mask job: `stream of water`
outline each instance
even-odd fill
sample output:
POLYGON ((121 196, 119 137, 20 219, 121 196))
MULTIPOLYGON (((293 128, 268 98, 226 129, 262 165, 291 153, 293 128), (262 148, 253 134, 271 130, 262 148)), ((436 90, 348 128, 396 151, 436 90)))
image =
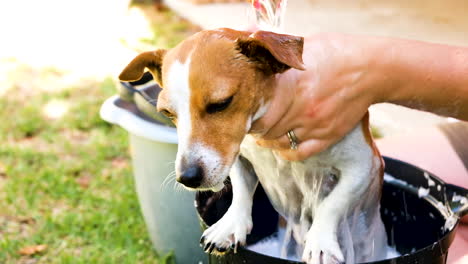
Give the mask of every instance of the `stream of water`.
POLYGON ((287 0, 252 0, 252 5, 255 11, 256 20, 256 24, 260 29, 265 30, 276 32, 281 32, 283 27, 283 23, 285 12, 287 4, 287 0))

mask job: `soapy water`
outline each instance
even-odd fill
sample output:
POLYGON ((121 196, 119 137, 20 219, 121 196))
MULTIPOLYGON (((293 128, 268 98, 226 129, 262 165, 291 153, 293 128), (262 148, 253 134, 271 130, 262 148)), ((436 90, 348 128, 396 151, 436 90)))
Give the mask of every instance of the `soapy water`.
MULTIPOLYGON (((384 181, 388 183, 394 184, 404 188, 412 189, 413 190, 417 190, 418 197, 432 202, 439 210, 442 214, 446 221, 444 227, 443 227, 445 231, 452 230, 456 224, 459 217, 451 211, 450 206, 446 203, 442 203, 441 201, 437 201, 434 197, 430 195, 430 190, 429 188, 435 186, 435 182, 432 180, 427 172, 424 172, 424 176, 427 181, 427 188, 414 186, 405 181, 396 178, 386 173, 384 175, 384 181)), ((465 197, 454 195, 452 200, 456 200, 461 203, 468 202, 465 197)), ((437 187, 437 191, 441 191, 441 186, 440 183, 437 187)))
POLYGON ((254 244, 247 246, 247 249, 261 254, 293 261, 298 261, 301 259, 295 254, 285 254, 286 246, 282 246, 287 243, 285 243, 285 238, 287 237, 286 233, 286 228, 279 227, 277 232, 272 235, 261 240, 254 244))
MULTIPOLYGON (((277 258, 286 259, 292 261, 301 261, 301 256, 300 252, 295 252, 295 250, 289 250, 286 245, 289 240, 287 237, 287 228, 279 227, 277 232, 272 235, 261 240, 254 244, 247 246, 247 249, 261 254, 266 255, 277 258)), ((393 247, 387 246, 386 257, 385 259, 395 258, 402 255, 393 247)))
MULTIPOLYGON (((261 254, 292 261, 301 261, 301 252, 298 252, 298 248, 291 248, 291 244, 294 246, 298 244, 290 242, 295 239, 288 230, 292 228, 289 223, 286 227, 278 227, 278 231, 272 235, 261 240, 254 244, 247 246, 247 249, 261 254)), ((420 199, 426 199, 430 197, 429 189, 422 187, 417 188, 405 181, 396 178, 388 174, 385 174, 384 179, 385 183, 395 184, 399 186, 405 186, 417 191, 417 194, 420 199)), ((444 212, 445 224, 443 228, 446 230, 451 230, 455 225, 458 219, 458 217, 450 211, 444 203, 437 201, 436 206, 440 211, 444 212)), ((387 246, 386 253, 386 257, 381 260, 395 258, 402 255, 392 246, 387 246)), ((461 196, 455 194, 452 198, 453 202, 458 202, 462 204, 468 203, 468 198, 461 196)), ((435 186, 435 183, 428 175, 424 175, 428 181, 428 187, 435 186)), ((402 209, 408 214, 405 200, 404 202, 405 206, 402 209)), ((436 218, 431 211, 429 214, 432 219, 436 218)), ((390 212, 386 209, 384 209, 383 214, 389 214, 390 212)), ((413 249, 411 253, 415 252, 417 249, 413 249)))

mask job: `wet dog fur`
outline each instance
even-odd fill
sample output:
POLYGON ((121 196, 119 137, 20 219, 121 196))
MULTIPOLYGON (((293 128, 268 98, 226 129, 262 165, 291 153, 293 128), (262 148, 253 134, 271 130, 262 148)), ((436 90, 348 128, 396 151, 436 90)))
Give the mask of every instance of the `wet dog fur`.
POLYGON ((189 189, 220 191, 226 179, 230 175, 233 191, 233 201, 228 211, 220 220, 205 231, 202 237, 202 243, 206 252, 223 253, 239 244, 245 244, 246 237, 252 228, 252 198, 258 183, 261 183, 278 212, 294 225, 294 235, 303 250, 302 259, 308 263, 350 263, 374 261, 384 257, 387 244, 386 234, 380 216, 379 205, 383 176, 383 162, 370 133, 367 114, 360 123, 340 141, 326 150, 301 162, 286 161, 273 151, 257 145, 255 136, 249 133, 252 124, 268 111, 277 80, 288 74, 298 74, 307 69, 308 61, 303 62, 302 55, 308 46, 302 37, 278 34, 264 31, 250 32, 227 29, 201 31, 170 50, 157 50, 140 54, 121 72, 120 79, 126 81, 139 80, 146 68, 150 70, 156 80, 163 88, 158 99, 158 110, 173 120, 177 127, 179 140, 176 167, 177 180, 189 189), (247 166, 253 166, 255 173, 248 171, 247 166))

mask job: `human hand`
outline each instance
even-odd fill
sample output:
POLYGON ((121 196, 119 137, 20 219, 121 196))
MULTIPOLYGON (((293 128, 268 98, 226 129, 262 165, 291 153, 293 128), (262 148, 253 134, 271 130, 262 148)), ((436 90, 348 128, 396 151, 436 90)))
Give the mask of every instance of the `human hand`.
POLYGON ((273 102, 283 102, 287 105, 286 109, 271 107, 267 114, 252 125, 252 131, 268 130, 258 142, 259 145, 272 148, 280 152, 283 157, 289 160, 302 160, 324 150, 338 141, 358 124, 366 113, 370 105, 378 100, 379 95, 375 93, 378 89, 368 89, 376 83, 374 74, 370 73, 372 69, 372 50, 367 48, 377 39, 340 34, 322 34, 306 39, 303 57, 307 70, 302 72, 291 70, 278 77, 278 85, 275 92, 275 97, 280 96, 282 98, 274 98, 273 102), (293 130, 299 141, 298 150, 291 150, 286 132, 293 130), (289 92, 277 92, 289 88, 289 92), (272 116, 280 116, 280 118, 272 118, 272 116), (276 112, 284 111, 280 114, 276 112))

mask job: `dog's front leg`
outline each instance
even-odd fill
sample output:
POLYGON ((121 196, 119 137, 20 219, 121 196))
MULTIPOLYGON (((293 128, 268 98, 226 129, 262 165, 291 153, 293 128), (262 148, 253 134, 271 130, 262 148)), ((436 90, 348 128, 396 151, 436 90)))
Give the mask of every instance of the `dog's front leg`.
POLYGON ((254 193, 258 183, 258 180, 255 174, 248 171, 244 165, 242 159, 238 158, 231 169, 230 176, 232 185, 233 197, 232 203, 228 210, 222 218, 204 232, 201 239, 201 243, 205 251, 211 253, 222 253, 230 248, 236 251, 238 245, 243 245, 246 241, 246 237, 250 232, 252 228, 252 222, 251 213, 254 193))
POLYGON ((372 166, 372 162, 366 162, 365 159, 358 161, 349 161, 342 164, 338 168, 341 172, 340 178, 334 189, 319 205, 314 214, 313 223, 306 236, 306 241, 302 258, 307 263, 312 264, 325 264, 350 263, 354 263, 353 251, 347 253, 345 257, 338 241, 338 228, 341 222, 345 220, 350 209, 354 208, 365 191, 368 190, 372 166))

